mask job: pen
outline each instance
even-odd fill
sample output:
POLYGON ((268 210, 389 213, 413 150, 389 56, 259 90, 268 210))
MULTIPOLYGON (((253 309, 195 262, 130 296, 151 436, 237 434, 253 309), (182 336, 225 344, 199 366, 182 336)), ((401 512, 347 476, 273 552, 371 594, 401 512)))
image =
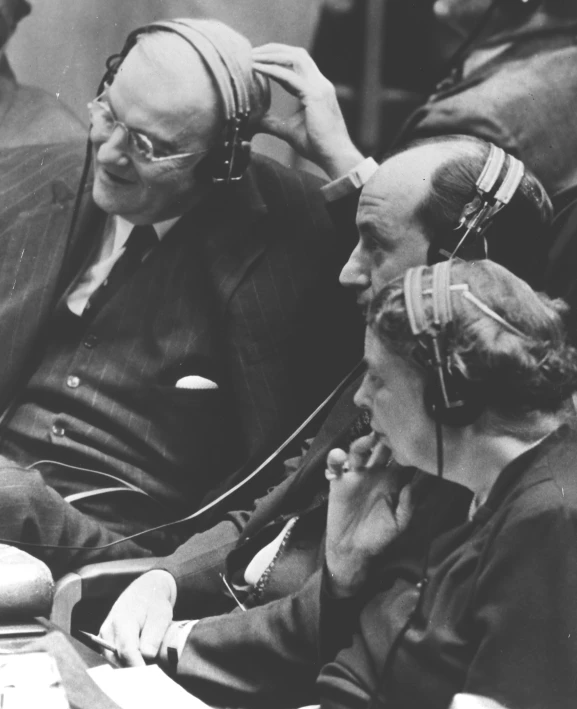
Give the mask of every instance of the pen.
POLYGON ((118 651, 116 647, 101 638, 100 637, 86 631, 79 630, 78 632, 82 633, 86 637, 99 646, 113 653, 118 656, 118 651))
POLYGON ((246 611, 247 609, 245 605, 240 601, 232 588, 228 582, 224 574, 221 572, 220 576, 226 588, 237 605, 242 611, 246 611))

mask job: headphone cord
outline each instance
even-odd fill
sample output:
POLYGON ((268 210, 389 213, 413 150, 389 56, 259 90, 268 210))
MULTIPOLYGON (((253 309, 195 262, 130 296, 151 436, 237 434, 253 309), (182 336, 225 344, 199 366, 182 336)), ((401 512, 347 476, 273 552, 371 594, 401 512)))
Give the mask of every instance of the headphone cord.
POLYGON ((252 472, 237 483, 201 508, 188 516, 147 529, 132 534, 102 545, 91 546, 81 545, 68 545, 36 543, 9 539, 0 538, 0 543, 21 547, 39 549, 51 549, 88 551, 103 550, 148 534, 166 529, 195 519, 214 507, 240 489, 264 470, 312 423, 321 412, 340 396, 340 395, 364 369, 364 359, 354 367, 316 408, 298 427, 290 436, 286 439, 262 462, 252 472))
MULTIPOLYGON (((427 525, 428 529, 426 546, 420 579, 416 585, 418 596, 415 606, 391 644, 378 677, 375 687, 370 696, 367 709, 377 709, 380 689, 390 668, 401 643, 417 616, 421 610, 424 598, 424 594, 429 582, 428 575, 431 548, 433 536, 432 529, 433 522, 430 516, 427 525)), ((442 424, 439 416, 435 416, 435 426, 437 449, 437 474, 439 478, 443 478, 444 458, 444 452, 442 424)))
POLYGON ((432 542, 432 521, 430 517, 427 526, 429 531, 426 536, 426 544, 424 557, 419 580, 416 585, 418 596, 414 607, 401 628, 393 640, 384 661, 376 683, 368 702, 368 709, 377 709, 379 700, 379 694, 386 676, 391 668, 393 661, 402 641, 420 612, 422 607, 425 591, 429 583, 428 574, 430 554, 432 542))
POLYGON ((442 424, 438 416, 435 416, 436 450, 437 448, 437 475, 439 478, 443 478, 444 472, 444 446, 442 428, 442 424))

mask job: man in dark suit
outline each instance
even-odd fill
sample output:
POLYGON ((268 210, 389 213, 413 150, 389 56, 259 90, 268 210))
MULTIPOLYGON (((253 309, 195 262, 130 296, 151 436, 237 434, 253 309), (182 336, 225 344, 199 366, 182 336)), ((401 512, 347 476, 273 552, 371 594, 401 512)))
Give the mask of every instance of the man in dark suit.
POLYGON ((359 357, 361 321, 337 283, 337 275, 353 245, 353 229, 333 230, 316 178, 289 170, 263 157, 248 158, 248 142, 268 104, 268 85, 252 73, 249 42, 220 23, 187 20, 155 24, 131 36, 122 56, 113 60, 99 96, 90 104, 92 173, 74 201, 79 166, 77 145, 15 150, 3 156, 0 187, 3 203, 0 215, 0 308, 2 367, 0 390, 3 417, 0 450, 6 460, 0 472, 3 493, 0 538, 42 543, 35 551, 58 573, 87 559, 167 553, 188 530, 183 527, 104 549, 88 551, 129 534, 185 516, 238 471, 263 459, 331 390, 359 357), (344 344, 330 321, 335 311, 351 333, 344 344))
MULTIPOLYGON (((203 700, 213 705, 254 706, 275 702, 293 706, 314 700, 313 687, 319 668, 319 648, 315 647, 316 618, 301 613, 303 595, 309 602, 318 591, 326 517, 326 484, 324 474, 326 455, 335 445, 345 447, 364 431, 364 419, 352 400, 362 375, 359 367, 302 459, 289 464, 290 476, 256 503, 253 512, 231 513, 211 529, 193 537, 153 570, 139 579, 120 597, 100 633, 118 648, 123 659, 134 665, 155 657, 170 665, 171 658, 180 657, 175 667, 180 680, 203 700), (173 611, 180 616, 204 620, 171 623, 173 611), (239 603, 249 610, 229 613, 239 603), (293 643, 296 634, 309 641, 293 643)), ((431 251, 438 247, 438 233, 450 235, 474 192, 474 184, 483 167, 488 145, 467 136, 425 141, 387 159, 362 190, 357 218, 360 240, 340 275, 342 284, 356 289, 362 307, 385 283, 411 266, 432 259, 431 251)), ((498 215, 486 233, 490 254, 532 278, 542 269, 547 246, 546 229, 551 214, 550 203, 538 181, 527 172, 513 201, 498 215), (526 226, 514 230, 514 223, 526 226)), ((470 494, 459 486, 443 491, 440 500, 429 486, 420 491, 423 504, 434 505, 437 530, 448 527, 469 509, 470 494)))
MULTIPOLYGON (((520 158, 536 174, 551 195, 577 182, 577 167, 573 156, 577 153, 577 133, 573 128, 577 105, 577 44, 577 2, 553 0, 439 0, 434 5, 437 18, 466 36, 487 17, 483 32, 447 78, 438 85, 428 100, 409 117, 394 145, 429 136, 461 133, 478 136, 494 143, 520 158)), ((264 123, 268 131, 289 141, 297 151, 322 166, 331 178, 353 179, 357 186, 364 183, 371 172, 370 162, 365 163, 348 136, 332 84, 321 74, 305 49, 270 43, 254 50, 255 66, 303 101, 303 111, 288 119, 271 116, 264 123), (309 131, 297 130, 308 123, 309 131)))

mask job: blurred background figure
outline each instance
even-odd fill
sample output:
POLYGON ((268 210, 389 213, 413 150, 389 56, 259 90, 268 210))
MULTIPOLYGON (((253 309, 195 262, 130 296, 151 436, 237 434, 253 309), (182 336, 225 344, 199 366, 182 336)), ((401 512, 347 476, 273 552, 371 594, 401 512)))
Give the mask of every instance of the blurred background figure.
POLYGON ((335 86, 351 134, 360 147, 371 154, 380 150, 400 129, 408 114, 424 101, 437 80, 445 60, 452 52, 460 38, 451 30, 447 31, 434 17, 432 0, 325 0, 311 51, 312 56, 321 71, 335 86))
POLYGON ((59 142, 86 137, 86 128, 80 120, 59 98, 58 94, 54 95, 40 88, 19 84, 7 58, 5 53, 6 45, 15 31, 19 21, 31 12, 31 5, 25 0, 0 0, 0 148, 13 147, 24 145, 59 142))

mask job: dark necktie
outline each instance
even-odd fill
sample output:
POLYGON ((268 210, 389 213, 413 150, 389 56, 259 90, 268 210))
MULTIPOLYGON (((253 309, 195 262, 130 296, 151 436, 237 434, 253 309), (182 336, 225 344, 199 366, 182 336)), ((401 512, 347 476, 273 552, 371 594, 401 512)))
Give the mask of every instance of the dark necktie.
POLYGON ((101 286, 90 297, 82 315, 92 317, 99 311, 102 306, 136 271, 142 262, 145 256, 159 241, 153 225, 141 225, 133 228, 127 240, 124 252, 113 266, 108 276, 101 286))

